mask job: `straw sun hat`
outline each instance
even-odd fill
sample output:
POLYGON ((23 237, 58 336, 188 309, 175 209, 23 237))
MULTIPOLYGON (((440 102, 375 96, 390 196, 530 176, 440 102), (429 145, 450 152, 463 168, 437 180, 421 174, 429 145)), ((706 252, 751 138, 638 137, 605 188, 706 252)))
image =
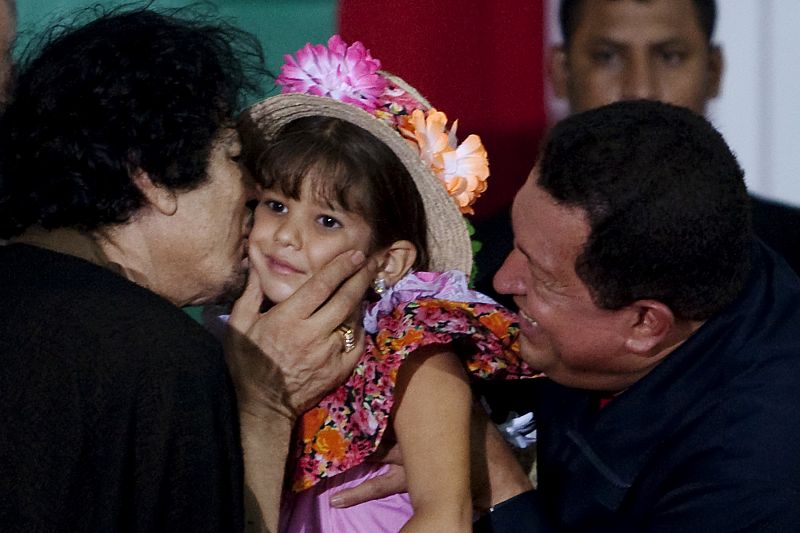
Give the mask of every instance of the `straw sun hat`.
POLYGON ((285 125, 296 119, 312 116, 323 116, 341 119, 366 130, 392 150, 403 164, 412 178, 423 201, 427 222, 429 265, 431 271, 459 270, 469 275, 472 265, 472 248, 463 212, 471 212, 469 206, 484 189, 488 170, 485 151, 476 135, 470 136, 461 147, 456 147, 450 130, 443 130, 451 139, 446 154, 438 157, 429 150, 427 162, 423 146, 411 139, 414 129, 409 120, 414 110, 418 109, 417 124, 436 111, 418 92, 398 78, 379 70, 380 65, 358 41, 348 47, 337 35, 329 40, 328 47, 307 45, 297 53, 297 62, 289 55, 276 82, 283 87, 283 94, 267 98, 249 107, 240 120, 242 135, 261 135, 268 141, 285 125), (319 64, 329 67, 327 73, 319 64), (465 169, 477 172, 459 172, 465 169))

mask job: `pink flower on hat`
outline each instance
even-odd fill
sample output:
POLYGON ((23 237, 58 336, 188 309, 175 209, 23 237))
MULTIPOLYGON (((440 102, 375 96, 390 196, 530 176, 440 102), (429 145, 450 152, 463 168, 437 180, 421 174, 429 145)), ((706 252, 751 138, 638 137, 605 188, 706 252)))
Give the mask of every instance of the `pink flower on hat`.
POLYGON ((328 42, 328 46, 307 44, 297 52, 296 59, 290 55, 285 56, 286 63, 282 67, 276 83, 283 87, 282 93, 299 93, 330 97, 340 101, 354 105, 371 112, 382 104, 381 99, 388 85, 387 79, 377 73, 381 66, 380 61, 371 57, 370 53, 360 41, 348 46, 339 35, 333 35, 328 42))
POLYGON ((293 56, 287 54, 276 83, 282 86, 282 93, 296 93, 327 97, 362 108, 400 133, 419 154, 435 176, 442 182, 462 213, 473 214, 471 204, 486 190, 489 173, 487 154, 478 135, 471 135, 459 146, 456 136, 458 120, 448 129, 446 115, 433 108, 427 109, 429 105, 413 88, 404 88, 405 82, 380 70, 381 62, 371 57, 369 50, 360 41, 348 46, 338 34, 328 40, 328 46, 307 44, 293 56))

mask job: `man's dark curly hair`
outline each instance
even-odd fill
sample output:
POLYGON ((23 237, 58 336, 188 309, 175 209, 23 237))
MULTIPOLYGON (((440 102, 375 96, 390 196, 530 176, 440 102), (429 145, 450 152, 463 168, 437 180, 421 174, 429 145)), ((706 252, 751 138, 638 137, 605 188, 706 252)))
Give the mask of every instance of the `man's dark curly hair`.
POLYGON ((84 25, 58 26, 43 38, 39 53, 23 62, 13 98, 2 120, 4 166, 0 181, 0 236, 12 236, 35 224, 46 228, 71 227, 87 230, 125 222, 143 206, 144 199, 131 177, 138 168, 148 173, 153 182, 175 191, 192 190, 208 179, 205 170, 212 144, 222 127, 232 126, 245 93, 258 91, 257 75, 264 75, 262 48, 253 36, 215 19, 198 7, 158 12, 146 7, 125 6, 105 13, 98 6, 80 14, 77 19, 89 15, 94 18, 84 25))
MULTIPOLYGON (((586 0, 561 0, 559 8, 559 22, 562 33, 564 46, 568 48, 571 42, 572 36, 581 18, 584 5, 586 0)), ((713 36, 716 22, 717 10, 715 0, 693 0, 693 2, 701 29, 704 33, 709 44, 711 43, 713 36)), ((640 2, 647 2, 650 0, 636 0, 640 2)), ((618 0, 604 0, 607 1, 620 1, 618 0)))
POLYGON ((579 208, 587 214, 591 232, 574 269, 590 290, 597 306, 616 310, 640 299, 654 299, 667 304, 680 319, 705 320, 733 301, 742 289, 748 273, 752 234, 748 199, 743 172, 721 135, 703 118, 686 109, 652 101, 620 102, 571 116, 554 127, 542 152, 538 185, 562 205, 579 208))

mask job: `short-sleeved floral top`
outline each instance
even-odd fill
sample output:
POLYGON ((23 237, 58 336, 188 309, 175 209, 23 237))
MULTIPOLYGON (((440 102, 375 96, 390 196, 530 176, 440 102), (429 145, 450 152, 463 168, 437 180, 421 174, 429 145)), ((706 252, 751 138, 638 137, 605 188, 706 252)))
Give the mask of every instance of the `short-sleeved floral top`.
POLYGON ((345 471, 360 464, 379 447, 389 423, 389 415, 394 403, 394 390, 399 368, 407 356, 423 346, 435 344, 455 344, 455 352, 463 358, 467 370, 476 378, 509 379, 534 376, 534 372, 517 357, 518 322, 514 314, 482 295, 466 288, 466 278, 459 272, 454 271, 441 274, 415 273, 407 276, 377 302, 370 305, 365 313, 366 348, 348 381, 328 395, 317 406, 303 414, 296 430, 292 491, 299 492, 312 486, 320 480, 345 471))

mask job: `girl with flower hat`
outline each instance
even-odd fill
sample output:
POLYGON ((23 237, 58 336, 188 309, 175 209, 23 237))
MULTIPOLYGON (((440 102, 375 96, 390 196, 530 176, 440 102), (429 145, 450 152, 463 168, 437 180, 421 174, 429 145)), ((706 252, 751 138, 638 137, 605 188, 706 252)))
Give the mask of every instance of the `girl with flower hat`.
POLYGON ((245 161, 263 188, 250 238, 251 259, 267 301, 281 303, 330 259, 347 249, 360 249, 380 263, 379 273, 362 312, 341 327, 345 351, 363 345, 363 355, 349 380, 304 414, 298 424, 281 516, 281 532, 468 531, 471 527, 469 432, 472 399, 467 377, 517 377, 531 374, 514 354, 517 328, 514 316, 485 296, 467 289, 467 276, 472 264, 471 244, 462 214, 471 212, 470 204, 485 190, 488 167, 485 150, 475 134, 458 145, 455 124, 448 128, 447 118, 401 80, 379 70, 381 65, 358 41, 350 46, 334 35, 326 46, 309 44, 287 60, 277 80, 283 94, 260 101, 245 112, 240 123, 245 161), (381 448, 397 442, 402 450, 410 492, 344 509, 330 507, 332 493, 382 474, 388 467, 366 461, 381 448), (363 323, 364 338, 355 338, 363 323))

